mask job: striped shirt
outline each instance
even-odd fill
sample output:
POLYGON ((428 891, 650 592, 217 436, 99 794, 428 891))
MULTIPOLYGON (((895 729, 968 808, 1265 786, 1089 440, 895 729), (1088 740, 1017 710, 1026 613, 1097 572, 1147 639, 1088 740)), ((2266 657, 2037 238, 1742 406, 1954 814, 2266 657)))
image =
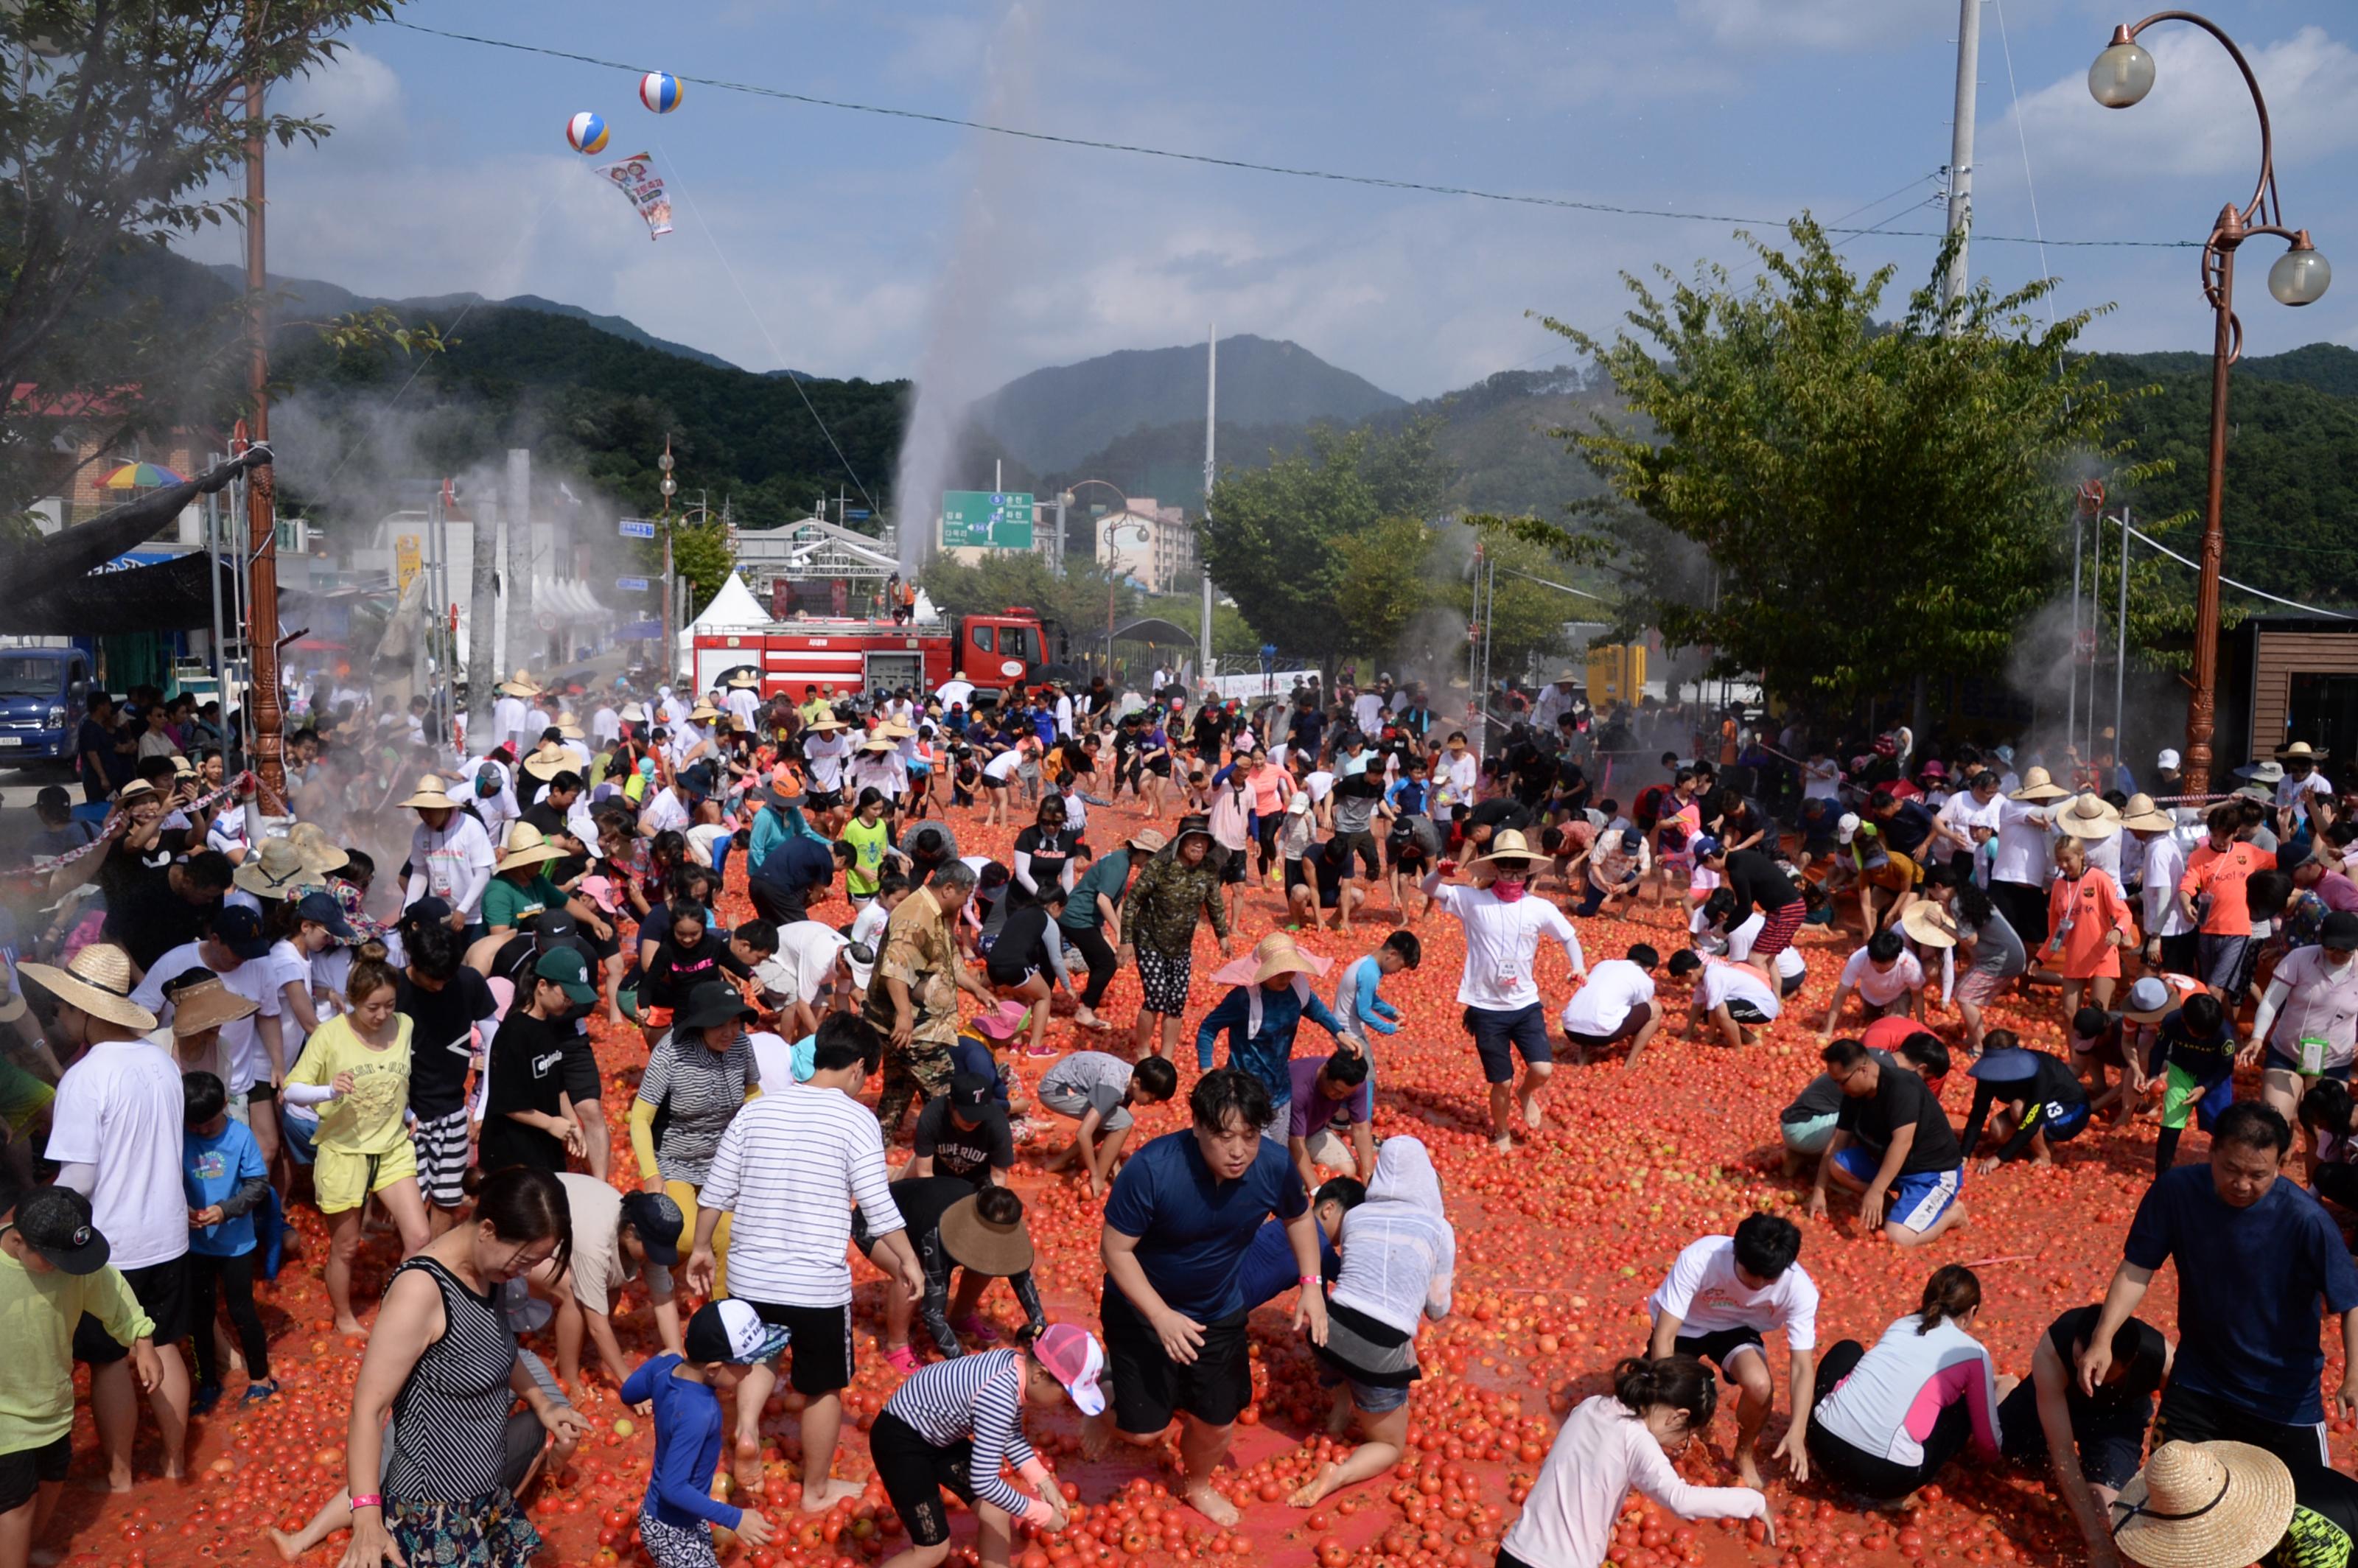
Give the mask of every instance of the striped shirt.
POLYGON ((759 1083, 758 1068, 748 1036, 741 1030, 725 1052, 712 1052, 698 1033, 675 1030, 651 1056, 636 1097, 660 1112, 656 1130, 658 1167, 663 1179, 701 1185, 723 1132, 759 1083))
POLYGON ((720 1141, 698 1198, 701 1208, 729 1210, 733 1217, 728 1259, 731 1293, 759 1303, 819 1307, 849 1305, 853 1292, 848 1258, 853 1202, 859 1203, 872 1235, 880 1236, 906 1227, 891 1195, 881 1130, 872 1112, 839 1090, 796 1084, 772 1088, 737 1112, 720 1141))
POLYGON ((1044 1504, 1024 1497, 1002 1478, 1002 1466, 1012 1466, 1037 1485, 1045 1485, 1047 1471, 1022 1435, 1021 1413, 1025 1378, 1021 1351, 1005 1347, 927 1365, 907 1379, 888 1401, 884 1412, 899 1419, 928 1443, 944 1449, 971 1438, 972 1447, 968 1474, 978 1501, 988 1501, 1017 1517, 1044 1522, 1052 1512, 1044 1504))

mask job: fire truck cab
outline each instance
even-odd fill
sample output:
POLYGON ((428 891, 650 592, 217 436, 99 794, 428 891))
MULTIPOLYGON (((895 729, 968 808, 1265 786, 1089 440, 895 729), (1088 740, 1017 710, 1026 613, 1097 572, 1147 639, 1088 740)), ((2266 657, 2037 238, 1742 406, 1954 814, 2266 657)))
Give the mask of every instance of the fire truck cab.
POLYGON ((862 618, 804 618, 739 628, 700 628, 694 638, 695 667, 698 689, 709 689, 742 668, 758 671, 764 698, 782 691, 799 703, 809 687, 841 697, 903 687, 928 694, 954 677, 973 683, 977 701, 995 699, 1010 688, 1026 684, 1048 660, 1040 617, 1027 607, 1011 607, 1003 612, 909 624, 862 618))

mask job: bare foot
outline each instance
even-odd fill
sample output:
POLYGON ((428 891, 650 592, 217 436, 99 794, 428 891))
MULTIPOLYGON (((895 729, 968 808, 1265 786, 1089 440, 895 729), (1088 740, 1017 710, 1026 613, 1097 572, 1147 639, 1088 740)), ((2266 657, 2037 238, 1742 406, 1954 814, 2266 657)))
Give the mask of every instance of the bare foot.
POLYGON ((1748 1445, 1740 1449, 1736 1455, 1736 1466, 1740 1485, 1756 1490, 1765 1490, 1765 1485, 1753 1448, 1748 1445))
POLYGON ((1534 1096, 1527 1095, 1522 1098, 1523 1115, 1526 1127, 1532 1130, 1539 1130, 1543 1125, 1543 1109, 1534 1096))
POLYGON ((1333 1464, 1323 1465, 1317 1476, 1299 1487, 1291 1497, 1290 1503, 1293 1507, 1305 1509, 1315 1505, 1333 1490, 1340 1467, 1333 1464))
POLYGON ((1186 1502, 1211 1521, 1224 1528, 1232 1527, 1238 1523, 1240 1515, 1233 1503, 1208 1483, 1187 1487, 1184 1495, 1186 1502))
POLYGON ((349 1316, 336 1319, 333 1332, 349 1335, 364 1335, 368 1331, 356 1318, 349 1316))
POLYGON ((732 1454, 732 1471, 737 1487, 758 1497, 763 1491, 765 1482, 763 1466, 762 1450, 759 1439, 741 1436, 734 1440, 732 1454))
POLYGON ((266 1532, 282 1561, 292 1563, 301 1555, 301 1550, 295 1536, 274 1528, 266 1532))
POLYGON ((827 1478, 814 1490, 806 1482, 801 1506, 805 1513, 824 1513, 838 1501, 859 1495, 861 1489, 860 1484, 842 1478, 827 1478))
POLYGON ((1501 1132, 1494 1137, 1492 1145, 1495 1152, 1505 1153, 1512 1152, 1513 1141, 1511 1134, 1501 1132))

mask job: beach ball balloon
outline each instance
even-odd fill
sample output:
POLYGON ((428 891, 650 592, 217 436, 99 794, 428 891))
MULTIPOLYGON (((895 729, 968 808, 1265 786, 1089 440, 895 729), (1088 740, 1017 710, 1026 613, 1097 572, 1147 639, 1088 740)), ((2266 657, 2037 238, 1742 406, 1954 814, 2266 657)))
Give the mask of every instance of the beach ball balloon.
POLYGON ((643 77, 639 90, 641 100, 646 108, 659 114, 667 114, 680 106, 683 90, 677 79, 667 72, 649 72, 643 77))
POLYGON ((609 137, 608 128, 601 116, 592 112, 584 111, 571 117, 567 132, 567 140, 576 151, 586 154, 596 154, 605 149, 609 137))

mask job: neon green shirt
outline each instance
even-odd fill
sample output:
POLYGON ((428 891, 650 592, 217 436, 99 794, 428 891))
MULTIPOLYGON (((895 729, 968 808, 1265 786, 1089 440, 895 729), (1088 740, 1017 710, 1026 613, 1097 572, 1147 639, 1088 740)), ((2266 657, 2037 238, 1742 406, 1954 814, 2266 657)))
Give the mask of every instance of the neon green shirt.
POLYGON ((71 1336, 84 1311, 99 1317, 112 1337, 126 1346, 153 1334, 155 1325, 140 1307, 123 1273, 110 1265, 83 1277, 53 1271, 36 1272, 14 1257, 0 1251, 0 1341, 8 1350, 0 1359, 0 1453, 15 1453, 45 1445, 70 1433, 74 1414, 71 1336))

